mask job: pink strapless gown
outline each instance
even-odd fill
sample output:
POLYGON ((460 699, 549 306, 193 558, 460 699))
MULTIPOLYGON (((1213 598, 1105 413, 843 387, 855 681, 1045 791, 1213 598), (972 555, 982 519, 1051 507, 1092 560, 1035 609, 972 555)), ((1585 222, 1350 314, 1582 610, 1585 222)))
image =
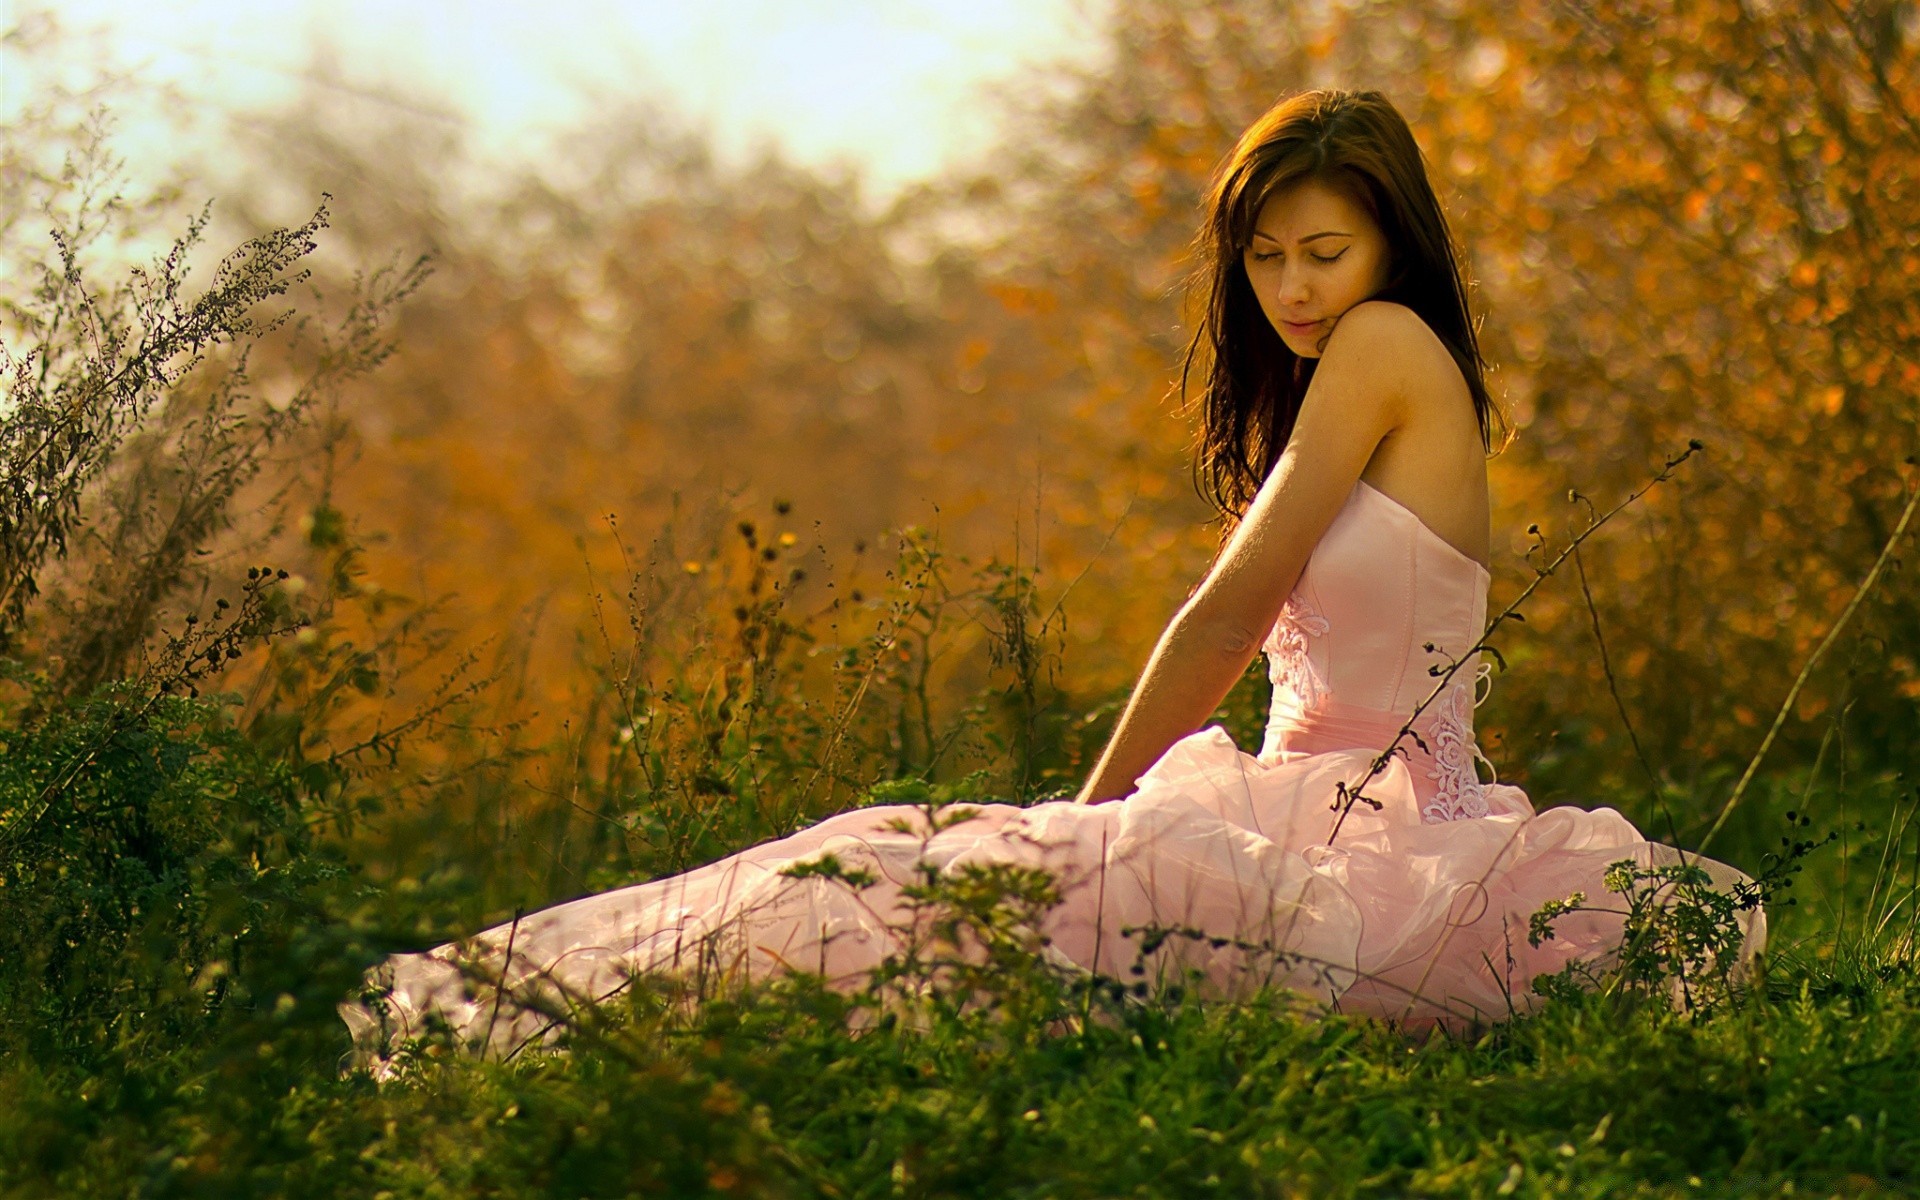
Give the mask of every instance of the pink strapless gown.
MULTIPOLYGON (((1554 938, 1529 946, 1528 917, 1544 903, 1583 890, 1590 903, 1619 907, 1601 880, 1609 864, 1627 858, 1644 867, 1681 861, 1673 847, 1647 841, 1616 809, 1557 807, 1536 814, 1521 789, 1479 780, 1472 723, 1477 685, 1488 669, 1472 660, 1414 725, 1425 747, 1411 740, 1363 790, 1382 807, 1355 803, 1332 839, 1338 785, 1356 785, 1437 681, 1428 668, 1477 643, 1485 625, 1489 574, 1384 493, 1361 481, 1322 538, 1264 645, 1275 690, 1261 752, 1247 755, 1216 725, 1176 741, 1124 799, 1095 805, 979 803, 976 817, 926 839, 920 810, 902 804, 855 809, 683 874, 565 902, 429 952, 393 956, 374 976, 392 988, 384 1023, 358 1004, 342 1006, 362 1062, 378 1066, 392 1036, 417 1032, 429 1010, 496 1054, 539 1036, 549 1021, 485 990, 471 996, 452 958, 471 954, 514 986, 541 976, 573 998, 604 998, 637 972, 727 969, 761 979, 789 965, 821 973, 836 987, 853 988, 898 944, 890 928, 908 920, 898 892, 923 857, 949 873, 969 864, 1016 864, 1053 870, 1064 898, 1043 923, 1052 960, 1134 983, 1142 926, 1198 928, 1213 938, 1170 937, 1145 961, 1149 978, 1199 969, 1202 986, 1225 996, 1264 982, 1284 983, 1336 1010, 1391 1017, 1416 1030, 1437 1023, 1460 1031, 1535 1007, 1530 980, 1574 961, 1602 961, 1621 941, 1623 917, 1581 912, 1557 920, 1554 938), (832 879, 781 876, 780 868, 826 853, 879 880, 861 891, 832 879), (887 828, 904 817, 916 833, 887 828)), ((1743 967, 1765 943, 1764 913, 1744 912, 1743 967)), ((1694 858, 1722 889, 1748 877, 1722 863, 1694 858)))

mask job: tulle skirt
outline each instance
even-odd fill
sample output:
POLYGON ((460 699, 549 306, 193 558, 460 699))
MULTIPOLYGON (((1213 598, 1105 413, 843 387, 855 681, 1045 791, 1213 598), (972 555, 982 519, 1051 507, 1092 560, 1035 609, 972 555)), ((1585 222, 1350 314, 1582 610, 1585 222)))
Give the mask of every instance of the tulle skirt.
MULTIPOLYGON (((902 891, 932 869, 943 879, 992 865, 1043 869, 1052 876, 1060 899, 1036 919, 1044 956, 1067 970, 1093 972, 1128 983, 1177 977, 1205 993, 1231 997, 1277 983, 1321 1011, 1374 1014, 1418 1032, 1436 1025, 1463 1032, 1534 1009, 1533 979, 1575 963, 1603 966, 1619 953, 1626 921, 1623 911, 1571 911, 1535 946, 1529 918, 1546 903, 1583 892, 1588 906, 1623 909, 1604 877, 1622 859, 1644 869, 1681 863, 1680 851, 1646 838, 1615 809, 1559 807, 1536 813, 1519 788, 1488 785, 1488 816, 1427 823, 1411 772, 1396 758, 1364 788, 1378 806, 1354 803, 1333 837, 1341 785, 1362 782, 1375 755, 1363 750, 1246 754, 1216 725, 1177 741, 1123 799, 1101 804, 965 804, 973 816, 932 832, 921 807, 886 805, 851 810, 689 872, 562 903, 425 953, 394 955, 371 977, 380 1001, 341 1006, 356 1043, 353 1063, 379 1068, 397 1040, 421 1032, 432 1013, 483 1053, 508 1054, 554 1028, 553 1008, 602 1001, 645 972, 694 973, 750 981, 793 969, 819 973, 833 988, 858 989, 912 930, 916 911, 902 891), (782 873, 830 854, 846 878, 782 873), (476 976, 503 981, 503 990, 471 982, 476 976)), ((1739 972, 1765 944, 1765 915, 1757 905, 1739 912, 1739 972)), ((1717 861, 1686 855, 1724 892, 1749 878, 1717 861)))

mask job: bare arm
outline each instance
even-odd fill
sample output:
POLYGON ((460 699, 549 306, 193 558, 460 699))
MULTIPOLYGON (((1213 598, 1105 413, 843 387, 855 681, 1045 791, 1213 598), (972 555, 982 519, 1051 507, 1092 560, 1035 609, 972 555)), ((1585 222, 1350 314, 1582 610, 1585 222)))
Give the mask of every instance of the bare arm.
POLYGON ((1096 804, 1132 793, 1136 780, 1177 741, 1199 729, 1245 672, 1280 613, 1311 552, 1348 497, 1379 443, 1403 422, 1406 390, 1399 375, 1408 359, 1406 321, 1419 319, 1399 305, 1368 301, 1349 310, 1335 327, 1303 400, 1292 438, 1208 575, 1164 630, 1103 754, 1076 801, 1096 804))

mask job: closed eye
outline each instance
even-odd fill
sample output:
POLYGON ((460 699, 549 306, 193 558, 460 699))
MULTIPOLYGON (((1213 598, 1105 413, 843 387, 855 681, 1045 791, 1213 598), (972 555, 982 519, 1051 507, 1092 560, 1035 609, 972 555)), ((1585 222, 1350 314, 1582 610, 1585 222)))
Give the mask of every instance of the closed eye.
MULTIPOLYGON (((1328 257, 1315 254, 1308 254, 1311 259, 1322 263, 1330 263, 1338 261, 1347 252, 1343 250, 1338 254, 1328 257)), ((1264 254, 1253 251, 1252 256, 1255 261, 1264 262, 1279 256, 1277 253, 1264 254)))

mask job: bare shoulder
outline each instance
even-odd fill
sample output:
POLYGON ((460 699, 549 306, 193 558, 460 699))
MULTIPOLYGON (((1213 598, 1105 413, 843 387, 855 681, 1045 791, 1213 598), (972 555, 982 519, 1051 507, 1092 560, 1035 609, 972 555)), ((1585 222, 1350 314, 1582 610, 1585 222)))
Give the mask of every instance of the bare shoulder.
POLYGON ((1337 409, 1343 421, 1374 425, 1384 437, 1430 425, 1432 413, 1472 406, 1465 380, 1444 344, 1415 310, 1395 302, 1368 299, 1344 312, 1325 341, 1302 412, 1302 424, 1317 424, 1308 418, 1317 391, 1325 397, 1319 406, 1337 409))
POLYGON ((1388 415, 1389 423, 1397 426, 1408 395, 1409 353, 1417 353, 1415 339, 1423 322, 1402 305, 1367 300, 1350 308, 1337 320, 1320 347, 1320 354, 1302 413, 1329 406, 1351 415, 1362 408, 1388 415))
POLYGON ((1465 390, 1465 380, 1451 352, 1430 325, 1410 307, 1394 301, 1366 300, 1347 310, 1336 323, 1324 352, 1331 355, 1336 345, 1344 346, 1343 356, 1367 359, 1376 370, 1388 373, 1403 394, 1427 395, 1437 390, 1465 390))

